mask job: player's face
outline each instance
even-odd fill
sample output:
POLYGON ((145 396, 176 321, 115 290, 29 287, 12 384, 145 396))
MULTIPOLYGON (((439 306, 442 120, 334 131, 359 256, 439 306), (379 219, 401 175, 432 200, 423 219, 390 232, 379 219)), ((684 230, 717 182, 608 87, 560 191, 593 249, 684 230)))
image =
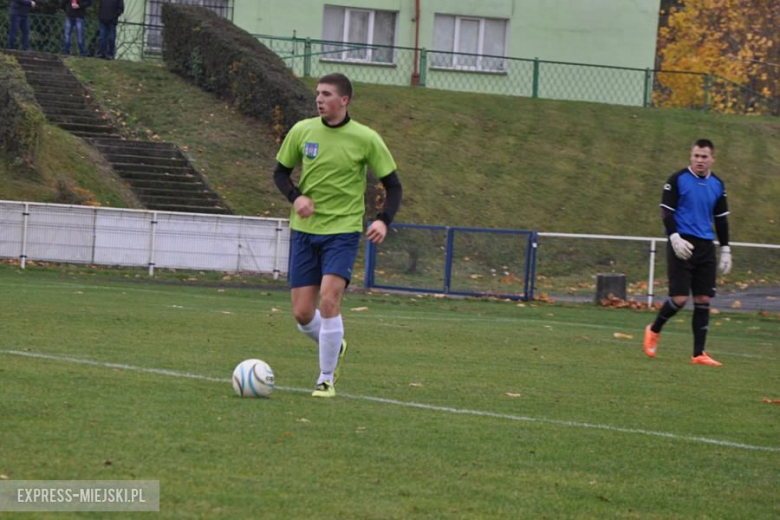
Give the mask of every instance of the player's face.
POLYGON ((327 121, 343 119, 349 100, 348 96, 340 96, 336 86, 325 83, 319 83, 315 92, 316 94, 316 100, 319 114, 327 121))
POLYGON ((702 175, 707 174, 711 169, 714 162, 714 158, 711 149, 707 147, 703 148, 696 146, 692 148, 690 159, 690 166, 694 173, 702 175))

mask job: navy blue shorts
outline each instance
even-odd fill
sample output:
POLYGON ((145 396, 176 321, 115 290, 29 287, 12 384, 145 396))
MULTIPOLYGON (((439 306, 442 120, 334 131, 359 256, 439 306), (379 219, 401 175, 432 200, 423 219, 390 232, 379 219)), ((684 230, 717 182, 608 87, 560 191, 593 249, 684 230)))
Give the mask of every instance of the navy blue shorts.
POLYGON ((321 285, 322 277, 327 274, 337 275, 345 279, 349 285, 358 250, 361 234, 360 232, 325 235, 317 235, 291 230, 291 247, 289 277, 290 284, 292 288, 316 285, 321 285))

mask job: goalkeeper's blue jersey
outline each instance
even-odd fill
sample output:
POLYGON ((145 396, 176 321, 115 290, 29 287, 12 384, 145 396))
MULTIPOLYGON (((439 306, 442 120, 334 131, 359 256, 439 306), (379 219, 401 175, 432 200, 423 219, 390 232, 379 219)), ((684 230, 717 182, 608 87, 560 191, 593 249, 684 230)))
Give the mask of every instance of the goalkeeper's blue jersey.
POLYGON ((724 183, 713 172, 705 177, 700 177, 687 168, 672 175, 664 186, 661 206, 673 212, 678 232, 682 235, 687 235, 703 239, 713 240, 715 236, 713 229, 713 218, 729 215, 726 191, 724 183))

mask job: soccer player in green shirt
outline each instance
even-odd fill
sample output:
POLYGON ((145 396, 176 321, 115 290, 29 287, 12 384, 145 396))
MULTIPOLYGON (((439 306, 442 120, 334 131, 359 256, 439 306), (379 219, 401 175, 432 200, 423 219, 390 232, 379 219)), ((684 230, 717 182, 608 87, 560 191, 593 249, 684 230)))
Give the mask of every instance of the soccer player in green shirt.
POLYGON ((352 84, 344 74, 335 73, 321 77, 315 93, 319 117, 302 120, 295 124, 286 136, 277 155, 278 163, 274 172, 274 183, 293 205, 291 213, 291 244, 290 279, 293 314, 299 330, 319 344, 320 374, 312 396, 333 398, 342 360, 347 349, 341 313, 341 301, 352 274, 363 226, 367 166, 380 179, 387 192, 385 206, 367 230, 366 238, 376 244, 381 244, 401 202, 402 190, 393 158, 379 134, 370 128, 351 119, 347 110, 353 94, 352 84), (293 167, 303 164, 299 186, 295 186, 291 178, 293 167))

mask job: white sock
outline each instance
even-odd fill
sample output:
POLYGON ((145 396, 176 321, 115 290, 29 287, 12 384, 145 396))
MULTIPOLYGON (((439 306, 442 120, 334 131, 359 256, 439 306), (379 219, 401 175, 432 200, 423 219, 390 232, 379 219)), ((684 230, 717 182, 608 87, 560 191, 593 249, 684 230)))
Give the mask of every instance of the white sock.
POLYGON ((317 344, 319 341, 320 329, 322 320, 321 319, 319 309, 315 309, 315 314, 312 320, 308 324, 304 325, 297 325, 299 331, 303 333, 313 340, 317 344))
POLYGON ((342 316, 339 315, 333 318, 322 318, 319 339, 319 349, 320 367, 321 371, 317 385, 327 380, 333 381, 335 368, 337 366, 341 345, 344 335, 342 316))

